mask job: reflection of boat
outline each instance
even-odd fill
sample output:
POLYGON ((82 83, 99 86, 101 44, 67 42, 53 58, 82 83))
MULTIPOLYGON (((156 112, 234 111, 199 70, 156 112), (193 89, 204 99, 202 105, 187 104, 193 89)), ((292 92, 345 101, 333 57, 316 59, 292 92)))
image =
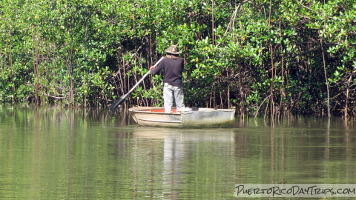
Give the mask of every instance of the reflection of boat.
POLYGON ((132 114, 134 119, 139 125, 150 126, 173 127, 220 127, 227 126, 231 125, 234 121, 235 109, 223 109, 201 108, 195 108, 188 111, 178 112, 173 108, 173 113, 165 113, 164 108, 156 107, 134 107, 129 109, 132 114))
POLYGON ((174 128, 170 128, 139 126, 141 127, 135 127, 131 130, 133 138, 147 138, 161 140, 172 139, 176 139, 182 142, 186 142, 188 143, 193 142, 212 141, 218 143, 230 143, 234 141, 235 134, 236 134, 235 129, 231 128, 210 128, 206 129, 204 128, 200 129, 192 128, 193 129, 188 128, 180 129, 174 128))

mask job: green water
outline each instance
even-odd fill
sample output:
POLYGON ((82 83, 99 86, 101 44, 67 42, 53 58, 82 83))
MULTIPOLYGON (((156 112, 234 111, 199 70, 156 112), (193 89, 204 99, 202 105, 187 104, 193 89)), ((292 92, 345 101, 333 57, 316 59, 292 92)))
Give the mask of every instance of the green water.
POLYGON ((233 128, 221 129, 174 129, 139 127, 132 122, 127 114, 110 115, 107 111, 93 110, 89 111, 65 109, 57 107, 36 109, 1 106, 0 111, 0 199, 242 199, 234 197, 235 184, 250 184, 254 183, 269 184, 356 184, 356 131, 354 119, 346 122, 341 119, 289 118, 274 123, 274 127, 260 119, 249 119, 242 122, 238 120, 233 128))

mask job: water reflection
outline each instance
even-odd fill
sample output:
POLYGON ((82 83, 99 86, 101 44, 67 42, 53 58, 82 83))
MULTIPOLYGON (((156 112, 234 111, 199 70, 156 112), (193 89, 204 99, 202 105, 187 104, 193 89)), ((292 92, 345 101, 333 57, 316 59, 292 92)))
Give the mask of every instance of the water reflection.
MULTIPOLYGON (((149 140, 150 142, 159 143, 162 149, 162 162, 160 162, 162 169, 161 174, 162 194, 165 199, 172 199, 195 198, 193 197, 203 191, 192 190, 196 187, 201 187, 196 184, 202 184, 203 187, 207 183, 201 183, 199 179, 210 179, 209 170, 211 161, 202 159, 201 156, 213 157, 218 156, 222 153, 228 151, 230 151, 225 148, 231 146, 230 150, 233 150, 232 146, 234 137, 233 136, 234 133, 232 129, 178 129, 156 128, 138 127, 133 129, 133 137, 139 140, 149 140), (207 149, 205 145, 206 142, 215 144, 207 149), (197 148, 198 145, 204 148, 197 148), (189 189, 189 185, 194 186, 189 189)), ((158 156, 151 149, 147 155, 148 157, 152 156, 153 157, 158 156)), ((216 167, 216 162, 212 164, 216 167)), ((210 181, 215 182, 215 180, 211 180, 210 181)), ((151 179, 157 178, 152 177, 151 179)))
POLYGON ((139 127, 133 129, 132 136, 137 139, 148 139, 152 142, 161 144, 163 150, 162 161, 162 179, 164 191, 163 193, 171 199, 177 199, 187 192, 191 195, 197 192, 183 187, 194 183, 196 177, 192 181, 192 176, 204 176, 207 179, 199 183, 209 184, 221 191, 227 191, 224 182, 232 185, 236 183, 291 183, 295 184, 318 183, 353 183, 356 172, 351 165, 356 164, 355 159, 356 151, 355 147, 356 141, 356 136, 350 133, 350 128, 335 128, 330 121, 314 121, 317 123, 310 123, 310 121, 301 121, 297 127, 292 124, 275 127, 257 127, 225 129, 170 129, 139 127))
POLYGON ((234 185, 240 183, 273 183, 308 184, 325 183, 330 184, 355 183, 356 171, 356 131, 352 121, 347 123, 338 119, 329 120, 312 118, 291 118, 284 121, 275 121, 273 126, 264 126, 264 119, 247 119, 243 122, 238 122, 235 128, 221 129, 175 129, 140 127, 130 123, 127 115, 118 113, 114 115, 103 110, 78 110, 58 108, 0 108, 0 198, 18 199, 233 199, 234 185))

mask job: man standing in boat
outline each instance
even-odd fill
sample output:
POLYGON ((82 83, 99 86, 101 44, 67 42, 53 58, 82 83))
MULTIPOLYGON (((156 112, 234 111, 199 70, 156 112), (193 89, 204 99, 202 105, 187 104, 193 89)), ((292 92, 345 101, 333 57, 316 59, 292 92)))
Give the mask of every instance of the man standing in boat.
POLYGON ((184 60, 178 56, 180 53, 176 45, 172 45, 166 50, 167 56, 158 64, 156 68, 153 66, 150 67, 150 73, 154 75, 163 70, 163 81, 164 85, 163 92, 165 112, 167 113, 171 113, 173 104, 173 97, 176 103, 177 111, 185 111, 184 100, 183 88, 182 77, 182 73, 184 66, 184 60))

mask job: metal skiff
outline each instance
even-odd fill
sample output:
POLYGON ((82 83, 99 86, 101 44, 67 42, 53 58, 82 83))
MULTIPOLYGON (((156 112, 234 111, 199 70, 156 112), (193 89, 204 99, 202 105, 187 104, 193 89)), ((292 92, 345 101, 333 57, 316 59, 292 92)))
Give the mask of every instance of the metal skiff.
POLYGON ((165 113, 164 108, 160 107, 134 107, 129 109, 130 112, 134 120, 140 125, 147 126, 170 127, 224 127, 229 126, 233 124, 235 120, 235 109, 223 109, 201 108, 193 108, 189 111, 177 112, 174 108, 172 113, 165 113))

